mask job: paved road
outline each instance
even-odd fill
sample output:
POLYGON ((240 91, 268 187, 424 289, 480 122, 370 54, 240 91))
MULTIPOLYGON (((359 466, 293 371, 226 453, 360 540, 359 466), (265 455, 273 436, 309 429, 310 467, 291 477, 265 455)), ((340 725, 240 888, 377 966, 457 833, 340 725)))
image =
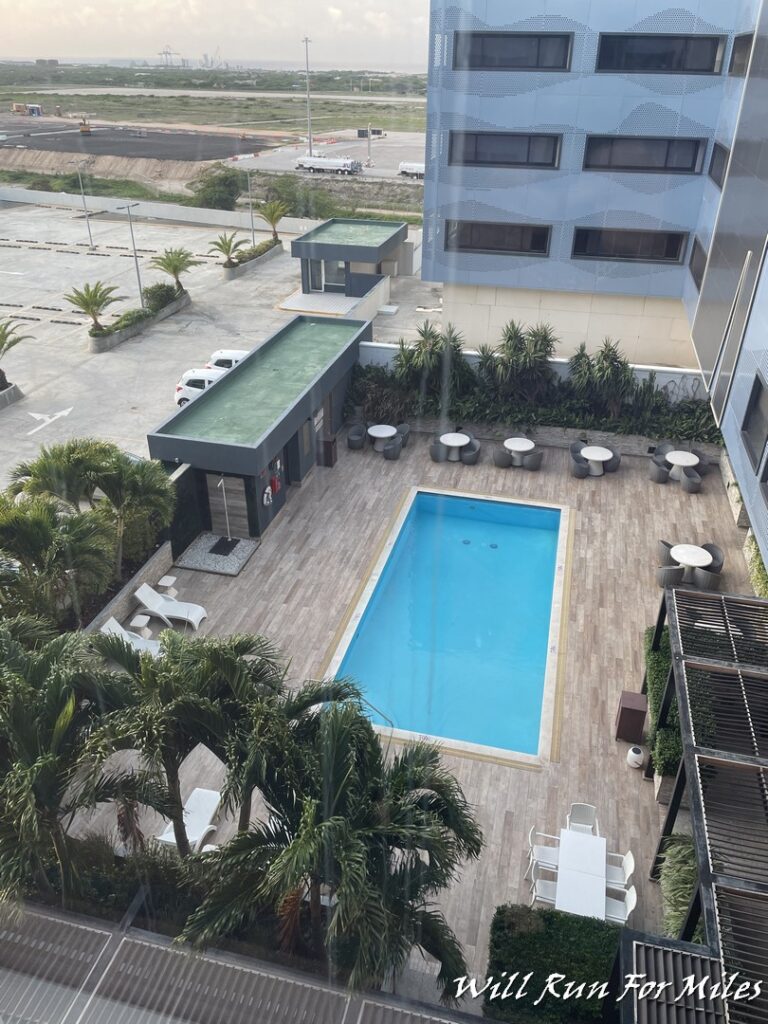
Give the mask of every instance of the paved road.
MULTIPOLYGON (((35 94, 86 95, 178 96, 213 98, 283 98, 304 95, 302 90, 285 91, 287 92, 207 89, 195 90, 123 87, 64 87, 60 88, 34 88, 35 94)), ((408 96, 371 93, 355 93, 351 94, 312 92, 313 99, 335 100, 346 102, 372 104, 426 104, 426 96, 408 96)))

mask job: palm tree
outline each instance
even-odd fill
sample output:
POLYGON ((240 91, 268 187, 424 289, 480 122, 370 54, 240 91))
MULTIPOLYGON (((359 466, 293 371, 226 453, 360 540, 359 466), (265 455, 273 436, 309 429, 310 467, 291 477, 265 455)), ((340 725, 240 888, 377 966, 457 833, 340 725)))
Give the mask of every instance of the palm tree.
POLYGON ((217 237, 216 241, 212 242, 209 248, 209 252, 215 251, 221 254, 224 258, 223 266, 229 268, 236 266, 237 262, 235 255, 237 251, 247 244, 245 239, 237 239, 235 231, 231 234, 223 233, 217 237))
MULTIPOLYGON (((0 360, 2 360, 9 351, 19 343, 24 340, 29 340, 31 336, 19 335, 17 326, 12 323, 10 319, 0 320, 0 360)), ((5 373, 0 366, 0 392, 8 388, 10 385, 5 373)))
POLYGON ((173 279, 177 292, 180 293, 184 291, 180 278, 181 274, 189 272, 194 267, 200 265, 202 261, 195 259, 193 253, 184 248, 168 248, 161 254, 150 260, 149 265, 170 275, 173 279))
POLYGON ((76 438, 48 447, 42 446, 35 460, 19 463, 11 472, 11 490, 12 494, 43 495, 53 495, 76 511, 84 501, 93 508, 95 490, 98 485, 98 476, 105 466, 120 450, 113 444, 91 438, 76 438))
POLYGON ((210 857, 211 885, 200 907, 188 918, 182 938, 202 946, 254 919, 265 905, 275 906, 281 921, 280 940, 285 948, 295 945, 301 932, 305 903, 309 911, 311 944, 316 953, 323 949, 333 970, 349 970, 350 985, 361 988, 381 984, 387 975, 400 969, 415 945, 440 961, 439 981, 445 999, 451 999, 450 982, 465 972, 463 953, 452 931, 431 901, 453 879, 464 858, 477 858, 483 845, 480 830, 455 778, 442 765, 436 747, 420 742, 390 760, 356 699, 333 704, 271 734, 264 752, 265 770, 259 787, 269 815, 210 857), (322 895, 327 897, 328 908, 324 921, 322 895))
POLYGON ((106 308, 116 302, 123 300, 124 296, 118 296, 114 294, 117 290, 117 286, 109 286, 100 281, 92 285, 87 283, 83 285, 82 289, 73 289, 71 293, 64 296, 65 300, 84 313, 91 317, 93 323, 92 330, 100 332, 105 329, 98 319, 106 308))
POLYGON ((592 358, 592 374, 594 388, 599 401, 607 410, 609 416, 615 419, 619 417, 623 404, 633 396, 636 386, 634 375, 628 360, 621 353, 617 343, 606 337, 600 348, 592 358))
POLYGON ((288 206, 280 200, 272 200, 261 205, 258 210, 258 214, 270 227, 272 231, 272 236, 275 242, 279 241, 277 226, 282 218, 286 216, 289 212, 288 206))

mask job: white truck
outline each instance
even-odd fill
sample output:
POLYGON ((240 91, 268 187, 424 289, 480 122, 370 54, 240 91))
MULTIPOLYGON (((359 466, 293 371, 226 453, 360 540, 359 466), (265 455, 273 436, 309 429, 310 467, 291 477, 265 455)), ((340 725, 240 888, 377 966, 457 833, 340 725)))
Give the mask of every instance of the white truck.
POLYGON ((409 162, 402 162, 399 164, 398 171, 399 175, 419 179, 423 179, 425 176, 425 163, 409 162))
POLYGON ((295 166, 296 170, 305 170, 311 173, 357 174, 362 172, 363 167, 361 162, 348 157, 308 156, 303 156, 296 160, 295 166))

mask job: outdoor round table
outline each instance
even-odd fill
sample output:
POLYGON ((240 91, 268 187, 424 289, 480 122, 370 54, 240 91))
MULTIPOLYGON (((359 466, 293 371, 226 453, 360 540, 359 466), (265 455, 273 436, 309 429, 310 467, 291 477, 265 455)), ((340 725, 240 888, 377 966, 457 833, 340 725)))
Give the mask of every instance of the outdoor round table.
POLYGON ((699 463, 699 458, 691 452, 676 450, 666 453, 665 459, 672 467, 670 474, 670 478, 680 480, 682 476, 682 470, 686 467, 696 467, 699 463))
POLYGON ((589 461, 589 475, 598 476, 605 474, 603 464, 611 459, 613 454, 609 449, 601 446, 586 446, 581 451, 581 456, 589 461))
POLYGON ((522 465, 523 457, 524 453, 532 451, 536 444, 528 438, 524 437, 511 437, 504 440, 503 445, 506 450, 511 453, 513 465, 519 466, 522 465))
POLYGON ((382 452, 387 441, 396 435, 397 431, 394 426, 382 424, 369 426, 368 431, 369 436, 374 440, 374 451, 382 452))
POLYGON ((456 462, 460 460, 460 449, 469 444, 471 439, 468 435, 458 432, 449 432, 441 435, 439 441, 449 449, 447 460, 456 462))
POLYGON ((705 568, 711 564, 713 560, 713 556, 703 548, 696 545, 688 544, 679 544, 674 546, 670 550, 670 557, 680 565, 685 568, 684 581, 689 581, 692 575, 691 571, 693 567, 705 568))

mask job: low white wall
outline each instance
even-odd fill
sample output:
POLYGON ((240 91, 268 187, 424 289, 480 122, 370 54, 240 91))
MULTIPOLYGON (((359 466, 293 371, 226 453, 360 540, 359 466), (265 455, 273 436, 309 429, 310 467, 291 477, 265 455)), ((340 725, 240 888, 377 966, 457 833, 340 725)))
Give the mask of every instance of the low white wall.
MULTIPOLYGON (((672 404, 690 398, 706 399, 706 390, 700 372, 696 369, 682 369, 637 364, 632 367, 636 378, 640 381, 648 378, 651 372, 656 372, 656 386, 664 390, 672 404)), ((359 362, 363 365, 374 365, 391 366, 398 349, 397 345, 378 342, 361 342, 359 362)), ((560 378, 566 378, 568 371, 568 359, 555 359, 550 361, 550 365, 560 378)), ((476 365, 479 357, 477 351, 465 350, 464 354, 470 364, 476 365)))
MULTIPOLYGON (((372 320, 376 317, 381 306, 388 304, 390 299, 390 277, 385 277, 364 296, 360 300, 347 316, 352 319, 359 320, 372 320)), ((361 344, 361 355, 363 345, 361 344)))

